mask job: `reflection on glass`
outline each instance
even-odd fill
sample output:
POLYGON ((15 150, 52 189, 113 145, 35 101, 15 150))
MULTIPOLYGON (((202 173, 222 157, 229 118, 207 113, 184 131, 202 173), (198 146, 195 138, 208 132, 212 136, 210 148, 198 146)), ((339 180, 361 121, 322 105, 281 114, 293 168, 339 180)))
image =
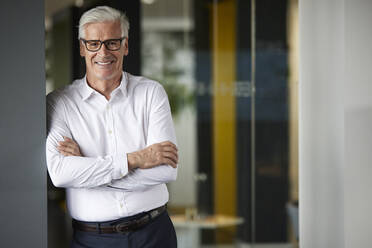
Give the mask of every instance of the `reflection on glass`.
MULTIPOLYGON (((167 1, 163 0, 142 6, 142 73, 176 88, 183 85, 174 95, 175 119, 179 145, 182 151, 181 168, 178 180, 170 185, 171 199, 170 204, 181 243, 187 247, 209 244, 289 243, 294 240, 293 229, 288 220, 287 207, 292 210, 297 199, 297 128, 296 63, 297 1, 257 1, 253 11, 251 1, 226 0, 222 1, 167 1), (190 106, 185 99, 191 90, 195 94, 190 106), (192 246, 181 242, 192 238, 192 246), (257 165, 253 178, 251 173, 253 164, 257 165), (222 218, 229 219, 229 224, 221 224, 222 218), (256 23, 252 23, 252 10, 256 17, 256 23), (252 81, 254 75, 256 86, 254 92, 252 81), (252 35, 251 25, 256 28, 256 33, 252 35), (255 64, 255 76, 251 71, 255 64)), ((167 92, 173 93, 171 87, 167 92)))

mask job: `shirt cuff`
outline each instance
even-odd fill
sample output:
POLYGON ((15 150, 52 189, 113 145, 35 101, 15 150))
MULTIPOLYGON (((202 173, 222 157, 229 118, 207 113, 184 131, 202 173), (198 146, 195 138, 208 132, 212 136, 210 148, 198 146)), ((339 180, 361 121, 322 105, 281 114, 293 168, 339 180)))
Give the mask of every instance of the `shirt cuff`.
POLYGON ((121 155, 117 155, 113 156, 113 179, 116 180, 121 178, 127 175, 128 173, 128 167, 127 154, 119 154, 121 155))

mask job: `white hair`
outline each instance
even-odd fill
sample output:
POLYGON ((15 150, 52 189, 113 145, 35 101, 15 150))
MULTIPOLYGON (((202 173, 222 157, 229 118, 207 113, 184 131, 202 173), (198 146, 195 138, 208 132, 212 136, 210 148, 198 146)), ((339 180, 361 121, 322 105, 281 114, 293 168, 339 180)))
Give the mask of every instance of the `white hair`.
POLYGON ((79 23, 79 39, 84 38, 85 36, 85 25, 89 24, 90 23, 99 23, 109 21, 120 21, 122 34, 122 37, 128 37, 129 25, 129 21, 126 15, 122 12, 113 8, 106 6, 99 6, 85 12, 81 17, 79 23))

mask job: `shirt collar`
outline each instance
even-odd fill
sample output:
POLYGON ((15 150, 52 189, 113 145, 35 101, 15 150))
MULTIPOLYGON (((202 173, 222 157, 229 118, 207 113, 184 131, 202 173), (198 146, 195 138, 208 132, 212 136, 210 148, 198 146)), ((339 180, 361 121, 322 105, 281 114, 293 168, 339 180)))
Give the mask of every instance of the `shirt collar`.
POLYGON ((82 98, 84 101, 89 98, 90 95, 94 93, 94 89, 89 86, 87 82, 86 75, 85 76, 82 80, 81 87, 80 85, 80 90, 82 97, 82 98))
MULTIPOLYGON (((89 98, 92 94, 96 92, 94 89, 89 86, 87 82, 86 75, 85 76, 82 80, 82 83, 80 87, 81 97, 82 95, 82 100, 84 101, 89 98)), ((128 73, 122 72, 122 78, 120 84, 113 92, 117 90, 117 89, 121 91, 124 96, 127 97, 128 93, 127 92, 128 79, 127 74, 128 73)))
POLYGON ((121 81, 119 86, 118 87, 119 89, 126 98, 128 95, 128 85, 129 81, 128 80, 127 73, 123 72, 122 75, 121 81))

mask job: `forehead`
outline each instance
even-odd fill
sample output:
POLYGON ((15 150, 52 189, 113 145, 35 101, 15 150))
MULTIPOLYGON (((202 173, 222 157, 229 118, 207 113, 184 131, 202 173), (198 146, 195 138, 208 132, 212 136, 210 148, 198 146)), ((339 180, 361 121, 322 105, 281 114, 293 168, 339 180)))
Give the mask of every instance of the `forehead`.
POLYGON ((90 40, 104 40, 114 38, 120 38, 122 34, 121 33, 121 29, 120 22, 118 21, 106 21, 108 22, 90 23, 86 24, 84 28, 85 34, 85 39, 90 40))

